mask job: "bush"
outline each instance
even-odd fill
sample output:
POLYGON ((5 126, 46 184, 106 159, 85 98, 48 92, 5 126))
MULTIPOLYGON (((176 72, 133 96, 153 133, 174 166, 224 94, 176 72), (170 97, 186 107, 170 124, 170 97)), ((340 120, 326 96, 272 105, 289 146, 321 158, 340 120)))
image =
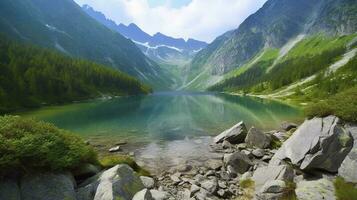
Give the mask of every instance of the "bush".
POLYGON ((344 120, 351 122, 357 122, 357 87, 354 87, 347 90, 337 94, 336 95, 329 98, 327 100, 316 103, 309 106, 305 109, 306 115, 309 117, 315 117, 313 116, 324 117, 330 115, 335 115, 339 117, 344 120))
POLYGON ((85 144, 81 138, 69 132, 62 130, 51 124, 30 119, 26 119, 15 116, 2 116, 0 120, 0 175, 7 175, 16 172, 39 171, 61 171, 74 169, 85 163, 98 164, 97 155, 91 147, 85 144))
POLYGON ((335 190, 335 194, 337 198, 337 200, 356 200, 357 198, 357 188, 355 188, 354 184, 348 183, 343 179, 344 178, 339 177, 334 181, 335 190))
POLYGON ((126 164, 128 165, 135 171, 140 175, 145 176, 151 176, 149 172, 146 170, 140 167, 130 156, 122 155, 114 155, 112 156, 107 156, 101 159, 100 162, 101 166, 105 169, 107 169, 119 164, 126 164))

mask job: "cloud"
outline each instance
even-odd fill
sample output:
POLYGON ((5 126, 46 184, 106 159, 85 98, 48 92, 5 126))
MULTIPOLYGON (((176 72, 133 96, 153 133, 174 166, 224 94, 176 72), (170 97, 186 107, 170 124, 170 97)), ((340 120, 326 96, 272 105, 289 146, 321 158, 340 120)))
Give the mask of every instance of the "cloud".
POLYGON ((256 11, 264 4, 266 0, 192 0, 190 3, 180 7, 171 7, 170 3, 158 5, 154 7, 150 6, 147 0, 75 0, 79 5, 87 4, 104 13, 107 17, 112 19, 118 23, 128 24, 133 22, 150 34, 154 34, 160 32, 173 37, 193 38, 207 41, 209 42, 218 36, 229 30, 237 28, 248 16, 256 11))

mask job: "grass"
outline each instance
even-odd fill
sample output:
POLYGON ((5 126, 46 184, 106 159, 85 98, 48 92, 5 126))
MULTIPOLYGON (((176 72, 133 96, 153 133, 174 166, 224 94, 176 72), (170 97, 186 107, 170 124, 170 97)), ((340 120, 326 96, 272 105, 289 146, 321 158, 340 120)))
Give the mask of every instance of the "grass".
POLYGON ((67 131, 59 129, 51 124, 30 119, 24 119, 17 116, 2 116, 0 120, 0 176, 7 175, 29 172, 34 171, 71 171, 85 163, 98 164, 97 155, 93 149, 93 148, 85 144, 81 138, 67 131))
POLYGON ((313 116, 324 117, 330 115, 335 115, 339 117, 344 120, 351 122, 357 122, 357 86, 354 87, 349 89, 335 95, 325 100, 309 105, 305 110, 306 115, 309 117, 315 117, 313 116))
POLYGON ((124 155, 114 155, 112 156, 107 156, 101 159, 100 158, 100 163, 103 168, 106 169, 107 169, 119 164, 126 164, 128 165, 135 171, 140 175, 145 176, 151 176, 149 172, 138 165, 130 156, 124 155))
POLYGON ((244 188, 243 189, 243 195, 240 196, 235 199, 238 200, 252 200, 254 198, 255 184, 253 180, 249 179, 244 179, 246 180, 241 180, 239 183, 240 187, 244 188))
POLYGON ((343 178, 339 177, 337 177, 334 182, 335 189, 335 193, 337 200, 357 200, 357 189, 355 185, 351 183, 347 183, 343 178))

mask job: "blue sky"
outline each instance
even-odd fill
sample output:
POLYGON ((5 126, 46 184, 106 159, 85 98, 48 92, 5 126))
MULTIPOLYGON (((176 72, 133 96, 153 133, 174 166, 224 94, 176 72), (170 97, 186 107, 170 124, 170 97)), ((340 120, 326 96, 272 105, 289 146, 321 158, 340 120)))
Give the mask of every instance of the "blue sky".
POLYGON ((192 38, 210 42, 225 32, 236 28, 251 14, 257 11, 267 0, 74 0, 80 5, 87 4, 91 6, 95 9, 102 12, 109 18, 113 20, 117 23, 121 23, 125 24, 134 23, 141 27, 146 33, 153 34, 160 32, 173 37, 181 37, 185 39, 192 38))

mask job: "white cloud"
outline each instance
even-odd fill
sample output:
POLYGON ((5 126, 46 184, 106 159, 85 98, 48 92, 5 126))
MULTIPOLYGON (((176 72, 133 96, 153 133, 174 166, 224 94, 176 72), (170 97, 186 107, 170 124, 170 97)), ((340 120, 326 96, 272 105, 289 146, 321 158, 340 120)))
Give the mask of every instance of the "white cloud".
POLYGON ((108 17, 119 23, 129 24, 133 22, 150 34, 160 32, 170 36, 188 38, 193 38, 207 41, 209 42, 226 31, 237 28, 248 16, 256 11, 264 4, 266 0, 193 0, 188 5, 178 8, 174 8, 167 4, 155 7, 151 7, 146 0, 75 0, 79 5, 88 4, 102 12, 108 17))

